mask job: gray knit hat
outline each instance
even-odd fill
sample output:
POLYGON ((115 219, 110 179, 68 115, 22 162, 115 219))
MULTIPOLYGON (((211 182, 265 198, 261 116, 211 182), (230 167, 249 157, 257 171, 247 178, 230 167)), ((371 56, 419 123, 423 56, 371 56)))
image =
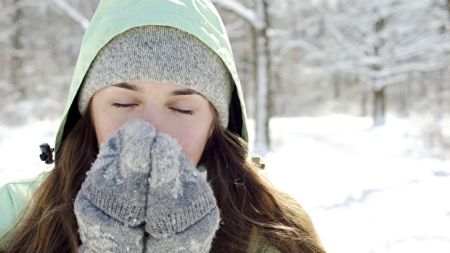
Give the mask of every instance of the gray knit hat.
POLYGON ((113 38, 106 46, 101 49, 92 63, 84 79, 79 96, 78 107, 81 114, 85 113, 89 101, 96 91, 107 86, 133 80, 153 81, 174 84, 194 90, 208 99, 215 107, 218 113, 221 124, 227 129, 229 116, 229 107, 233 85, 231 77, 226 67, 218 55, 195 36, 181 30, 166 26, 143 26, 133 28, 113 38))

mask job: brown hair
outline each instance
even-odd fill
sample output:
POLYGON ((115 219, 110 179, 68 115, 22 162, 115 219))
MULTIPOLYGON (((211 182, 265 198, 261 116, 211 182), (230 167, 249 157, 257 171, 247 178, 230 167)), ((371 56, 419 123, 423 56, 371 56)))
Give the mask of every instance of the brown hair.
POLYGON ((7 244, 0 252, 22 252, 26 253, 39 252, 45 252, 49 253, 56 252, 77 252, 79 241, 77 230, 77 224, 73 209, 73 203, 77 193, 81 185, 85 178, 85 174, 97 156, 98 150, 98 146, 94 128, 91 120, 90 112, 80 119, 61 144, 60 150, 56 153, 55 162, 55 166, 33 195, 26 214, 23 215, 14 229, 6 234, 4 239, 7 244))
POLYGON ((224 129, 216 119, 215 125, 212 136, 207 143, 201 160, 208 169, 208 175, 221 211, 221 217, 223 221, 213 243, 211 252, 247 252, 249 244, 249 238, 252 228, 256 228, 269 244, 282 252, 291 253, 299 252, 310 253, 320 253, 325 252, 314 229, 313 225, 308 215, 303 209, 293 198, 275 189, 259 172, 259 167, 252 162, 248 154, 247 144, 236 134, 224 129))
MULTIPOLYGON (((321 253, 326 251, 322 247, 309 217, 296 201, 287 195, 276 190, 259 173, 259 167, 249 159, 247 145, 239 136, 223 128, 216 115, 213 122, 214 129, 206 145, 199 163, 204 164, 221 212, 221 225, 214 238, 211 252, 247 252, 250 244, 250 234, 253 227, 272 246, 283 252, 321 253)), ((14 230, 10 231, 5 238, 9 243, 0 252, 76 252, 80 241, 77 231, 77 224, 73 209, 73 202, 90 167, 98 152, 98 145, 91 116, 91 108, 89 104, 87 113, 79 120, 63 141, 55 159, 55 167, 40 186, 34 195, 27 213, 18 223, 14 230)))

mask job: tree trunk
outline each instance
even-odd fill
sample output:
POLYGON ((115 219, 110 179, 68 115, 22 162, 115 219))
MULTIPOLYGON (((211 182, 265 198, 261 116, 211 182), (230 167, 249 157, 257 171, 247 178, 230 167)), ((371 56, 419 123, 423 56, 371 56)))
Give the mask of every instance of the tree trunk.
POLYGON ((332 81, 333 85, 333 97, 334 99, 338 99, 340 96, 340 90, 341 84, 343 77, 341 73, 340 72, 336 72, 334 76, 334 80, 332 81))
POLYGON ((400 112, 403 118, 404 116, 405 118, 409 116, 409 106, 410 90, 410 86, 413 81, 413 77, 412 73, 409 73, 408 76, 406 83, 402 84, 401 85, 400 104, 400 112))
POLYGON ((12 25, 15 25, 15 30, 11 37, 12 51, 10 62, 10 70, 9 81, 12 86, 14 90, 18 92, 21 97, 25 94, 25 90, 23 86, 21 81, 22 77, 21 73, 23 62, 22 55, 23 45, 21 39, 23 32, 23 27, 22 23, 23 19, 23 13, 22 9, 18 6, 19 4, 19 0, 14 0, 13 4, 17 6, 16 10, 12 16, 12 25))
MULTIPOLYGON (((373 126, 380 126, 385 124, 385 95, 384 91, 385 87, 380 84, 381 80, 378 78, 374 78, 373 81, 374 105, 373 103, 373 126)), ((381 18, 375 23, 375 31, 378 35, 385 28, 386 20, 387 19, 381 18)), ((374 55, 378 57, 380 49, 384 46, 384 41, 380 36, 374 48, 374 55)), ((371 67, 376 71, 381 71, 382 66, 377 64, 371 67)))
POLYGON ((444 98, 443 96, 445 91, 444 88, 444 82, 443 84, 444 78, 444 73, 446 69, 444 67, 444 70, 437 73, 436 73, 433 81, 435 81, 436 89, 436 95, 435 99, 436 103, 436 108, 434 114, 435 121, 440 127, 442 122, 444 111, 443 106, 444 102, 444 98))
POLYGON ((368 102, 368 98, 371 91, 367 88, 367 85, 366 80, 361 78, 357 77, 358 78, 356 82, 361 83, 365 87, 363 91, 361 102, 360 112, 360 116, 365 117, 368 115, 368 111, 367 106, 368 102))
POLYGON ((374 89, 374 94, 373 115, 373 125, 376 126, 380 126, 385 124, 385 94, 384 90, 385 88, 384 87, 380 89, 374 89))
POLYGON ((447 8, 450 15, 450 0, 447 0, 447 8))
MULTIPOLYGON (((254 151, 256 154, 265 155, 270 149, 269 125, 270 115, 269 103, 270 93, 270 60, 269 41, 267 33, 267 25, 263 29, 254 29, 256 44, 256 58, 255 62, 256 78, 256 90, 257 88, 256 97, 255 120, 255 136, 254 151)), ((256 12, 259 20, 264 20, 265 24, 267 24, 267 2, 264 0, 258 0, 256 3, 256 12)))
POLYGON ((364 91, 363 96, 361 102, 361 109, 360 114, 362 117, 366 117, 368 115, 367 108, 368 92, 366 91, 364 91))

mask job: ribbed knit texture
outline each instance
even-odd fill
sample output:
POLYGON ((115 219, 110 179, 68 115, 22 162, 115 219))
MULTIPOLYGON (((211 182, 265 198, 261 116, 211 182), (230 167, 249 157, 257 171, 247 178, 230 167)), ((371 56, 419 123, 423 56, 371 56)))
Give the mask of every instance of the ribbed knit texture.
POLYGON ((74 209, 78 224, 81 241, 80 251, 90 250, 97 252, 209 252, 214 235, 218 228, 220 219, 219 210, 210 185, 197 169, 191 163, 183 151, 177 140, 164 133, 157 133, 152 125, 139 119, 133 119, 126 123, 105 143, 100 146, 99 155, 89 171, 75 200, 74 209))
POLYGON ((79 111, 84 115, 90 98, 100 89, 110 85, 133 80, 150 81, 169 83, 192 89, 207 98, 214 106, 218 112, 221 124, 227 129, 229 117, 229 107, 233 87, 231 75, 218 55, 196 37, 184 31, 166 26, 145 26, 133 28, 113 38, 106 46, 101 49, 92 63, 82 85, 78 102, 79 111))

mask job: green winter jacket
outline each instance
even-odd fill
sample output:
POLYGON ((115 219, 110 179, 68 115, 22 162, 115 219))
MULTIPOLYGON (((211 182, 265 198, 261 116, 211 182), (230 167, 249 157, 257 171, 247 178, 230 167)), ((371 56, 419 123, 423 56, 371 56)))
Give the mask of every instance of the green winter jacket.
MULTIPOLYGON (((104 46, 115 36, 137 26, 156 25, 168 26, 180 29, 195 36, 218 54, 227 67, 233 79, 235 85, 230 106, 230 116, 228 129, 240 135, 244 140, 248 141, 246 122, 246 111, 240 82, 236 69, 232 51, 224 25, 217 11, 210 0, 121 0, 102 0, 92 18, 88 28, 83 38, 73 77, 71 84, 67 102, 55 142, 55 152, 58 152, 61 143, 69 131, 73 128, 80 117, 76 103, 76 96, 91 63, 100 50, 104 46)), ((14 226, 20 214, 26 206, 31 195, 49 172, 44 172, 36 178, 9 183, 0 187, 0 237, 14 226)), ((270 247, 254 230, 250 252, 263 252, 274 253, 279 251, 270 247)))

